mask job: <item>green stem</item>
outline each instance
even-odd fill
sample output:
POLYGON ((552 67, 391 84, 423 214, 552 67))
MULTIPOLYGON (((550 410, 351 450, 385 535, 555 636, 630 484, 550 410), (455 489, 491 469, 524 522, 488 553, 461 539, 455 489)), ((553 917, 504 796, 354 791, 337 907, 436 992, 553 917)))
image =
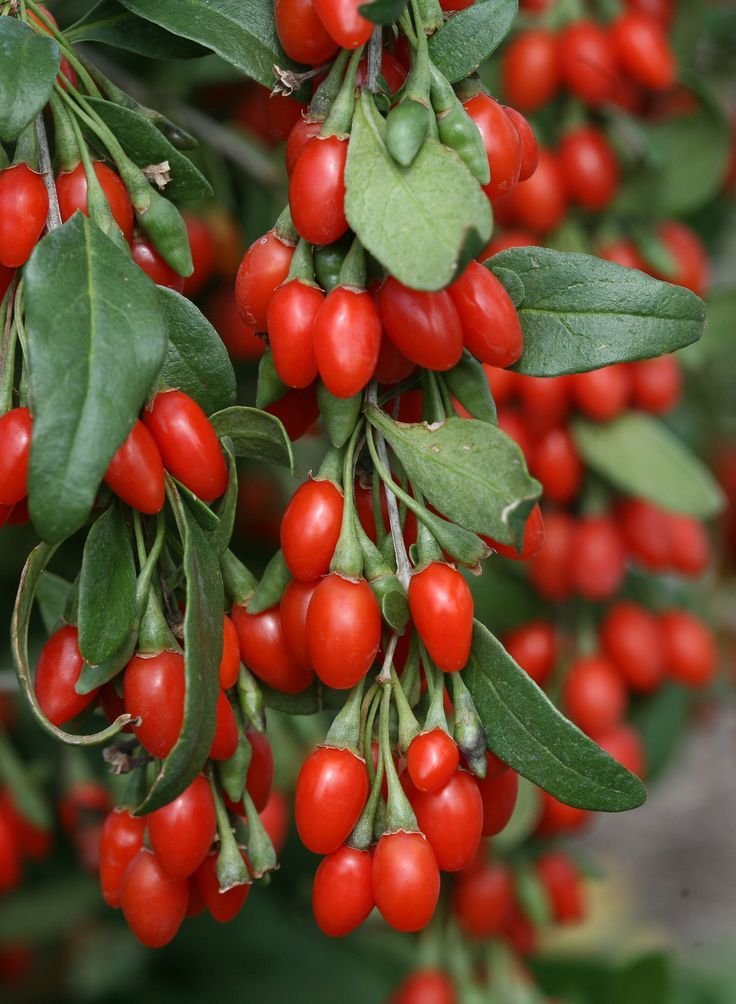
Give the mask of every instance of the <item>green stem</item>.
POLYGON ((357 579, 362 576, 364 567, 363 554, 356 531, 356 523, 353 481, 353 471, 357 444, 363 430, 364 422, 360 418, 343 453, 342 477, 344 493, 343 513, 340 534, 330 566, 330 571, 339 573, 347 578, 357 579))
POLYGON ((339 91, 325 119, 323 127, 319 135, 323 137, 335 136, 347 136, 350 132, 355 103, 355 91, 357 71, 364 46, 360 46, 352 52, 345 75, 339 91))
POLYGON ((381 749, 388 785, 387 832, 403 831, 414 832, 418 830, 416 818, 400 783, 393 760, 391 747, 389 726, 392 686, 390 682, 384 685, 380 711, 380 739, 381 749))

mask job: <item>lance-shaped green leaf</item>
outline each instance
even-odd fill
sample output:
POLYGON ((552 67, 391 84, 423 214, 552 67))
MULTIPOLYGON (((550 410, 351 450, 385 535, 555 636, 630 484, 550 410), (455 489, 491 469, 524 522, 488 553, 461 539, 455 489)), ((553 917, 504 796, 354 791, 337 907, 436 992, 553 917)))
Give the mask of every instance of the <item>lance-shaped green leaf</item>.
POLYGON ((523 284, 524 298, 518 310, 524 336, 524 352, 514 368, 522 373, 537 376, 549 376, 586 371, 621 361, 649 358, 674 351, 697 340, 703 331, 706 308, 702 301, 687 289, 656 280, 639 271, 623 267, 592 256, 540 248, 515 248, 501 252, 485 263, 488 268, 515 272, 523 284))
POLYGON ((578 450, 587 464, 621 491, 629 495, 645 499, 666 509, 704 519, 714 516, 723 508, 724 498, 717 481, 701 461, 665 425, 648 415, 638 412, 629 412, 610 422, 596 423, 578 419, 573 424, 573 434, 578 450))
POLYGON ((70 42, 93 41, 124 49, 147 57, 159 59, 185 59, 208 55, 208 50, 195 43, 171 33, 129 12, 116 0, 100 0, 79 20, 64 32, 70 42))
POLYGON ((87 98, 90 104, 115 135, 131 159, 142 168, 152 165, 168 162, 169 166, 170 180, 163 191, 167 197, 176 201, 188 201, 205 200, 212 197, 212 189, 209 183, 188 157, 174 147, 153 122, 131 109, 99 98, 87 98))
POLYGON ((69 745, 81 746, 96 745, 107 742, 120 732, 131 719, 130 715, 126 714, 119 717, 116 722, 99 732, 87 735, 77 735, 67 732, 51 723, 42 710, 36 697, 28 655, 28 629, 34 601, 40 578, 60 544, 40 543, 30 553, 22 572, 11 624, 11 643, 15 669, 21 690, 32 713, 44 731, 57 740, 69 745))
POLYGON ((157 287, 168 334, 168 349, 161 372, 161 382, 169 387, 179 389, 193 397, 208 415, 233 404, 236 397, 235 375, 227 351, 218 334, 196 305, 176 291, 163 287, 157 287))
POLYGON ((235 406, 218 412, 210 417, 218 436, 228 436, 232 441, 235 456, 249 458, 283 466, 294 472, 294 459, 291 443, 281 421, 277 418, 256 408, 241 406, 235 406))
POLYGON ((162 366, 166 344, 166 331, 154 283, 83 214, 78 213, 61 228, 48 234, 37 246, 25 270, 31 406, 35 417, 28 479, 30 511, 35 526, 42 537, 52 542, 63 539, 83 524, 92 507, 101 480, 114 453, 130 431, 162 366))
POLYGON ((182 730, 175 745, 165 760, 143 802, 136 811, 140 814, 148 813, 172 801, 189 785, 206 761, 215 731, 217 698, 219 693, 219 664, 222 652, 224 595, 218 557, 196 519, 183 503, 175 487, 170 482, 168 492, 183 546, 183 560, 187 591, 187 600, 184 621, 184 650, 186 687, 182 730))
POLYGON ((110 657, 125 641, 136 614, 136 572, 129 530, 122 506, 115 502, 98 518, 90 530, 84 547, 79 586, 79 648, 86 662, 97 665, 110 657))
POLYGON ((498 424, 496 408, 485 371, 480 363, 466 350, 458 365, 439 375, 452 395, 457 399, 474 418, 496 425, 498 424))
POLYGON ((185 4, 178 0, 122 0, 123 5, 131 12, 164 28, 173 34, 197 42, 216 53, 249 77, 270 88, 274 82, 274 64, 286 69, 297 66, 284 53, 276 34, 272 4, 254 0, 189 0, 185 4))
POLYGON ((238 479, 237 466, 232 441, 229 437, 223 437, 222 447, 226 454, 228 462, 228 484, 224 494, 218 503, 217 508, 218 525, 209 534, 209 541, 214 550, 220 555, 228 548, 233 532, 237 507, 238 489, 238 479))
POLYGON ((402 283, 421 290, 437 290, 446 287, 462 267, 481 250, 491 234, 491 216, 488 201, 467 167, 456 153, 433 139, 427 140, 409 167, 402 167, 393 160, 386 146, 384 135, 385 123, 374 107, 372 98, 365 90, 355 108, 346 169, 347 191, 345 205, 348 221, 366 249, 402 283))
POLYGON ((320 380, 317 391, 317 398, 322 418, 332 445, 338 448, 346 444, 353 431, 362 407, 362 394, 359 393, 349 398, 339 398, 329 392, 320 380))
POLYGON ((5 16, 0 18, 0 139, 6 142, 13 142, 28 124, 34 119, 46 104, 52 92, 55 79, 59 71, 60 51, 56 42, 48 36, 40 34, 14 17, 5 16))
POLYGON ((264 704, 268 707, 291 715, 313 715, 328 709, 332 710, 342 707, 346 698, 346 692, 334 690, 325 686, 316 678, 308 687, 297 693, 286 693, 274 689, 262 683, 258 683, 263 695, 264 704))
POLYGON ((407 0, 371 0, 359 6, 359 12, 366 18, 375 24, 388 26, 392 24, 400 18, 407 4, 407 0))
POLYGON ((468 76, 496 49, 508 32, 517 14, 517 0, 478 0, 474 4, 455 14, 429 39, 429 52, 434 63, 451 82, 456 82, 468 76))
POLYGON ((452 418, 438 426, 395 422, 381 410, 371 406, 366 413, 371 424, 381 431, 406 471, 409 478, 429 503, 445 517, 464 528, 506 544, 520 543, 526 519, 540 494, 542 486, 528 473, 520 448, 497 427, 479 420, 452 418))
POLYGON ((45 571, 40 578, 37 588, 36 597, 44 628, 47 634, 51 634, 62 617, 66 607, 72 587, 72 583, 58 575, 45 571))
POLYGON ((463 676, 485 727, 489 749, 519 773, 567 804, 596 811, 623 811, 643 804, 647 792, 639 779, 606 753, 561 714, 544 693, 514 661, 501 644, 483 625, 475 621, 471 655, 463 676))

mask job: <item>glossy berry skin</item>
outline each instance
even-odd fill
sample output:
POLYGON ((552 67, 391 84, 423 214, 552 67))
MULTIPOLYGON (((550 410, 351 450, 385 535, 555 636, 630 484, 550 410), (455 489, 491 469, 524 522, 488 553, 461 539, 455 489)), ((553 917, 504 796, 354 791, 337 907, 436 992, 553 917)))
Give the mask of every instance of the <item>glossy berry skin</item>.
POLYGON ((32 420, 29 410, 25 407, 12 409, 0 417, 0 504, 12 506, 21 501, 27 494, 27 475, 32 432, 32 420))
POLYGON ((226 489, 228 476, 227 469, 216 433, 204 412, 193 398, 178 390, 171 390, 157 393, 151 405, 143 411, 143 421, 151 433, 161 453, 166 469, 203 501, 210 502, 220 497, 226 489))
POLYGON ((42 176, 33 171, 25 164, 19 164, 0 171, 0 264, 10 268, 19 267, 27 261, 44 229, 48 212, 48 196, 42 176))
POLYGON ((261 820, 271 840, 277 855, 280 855, 286 841, 289 823, 289 803, 283 793, 277 790, 272 790, 268 803, 260 815, 261 820))
POLYGON ((126 809, 113 809, 106 818, 102 828, 100 843, 100 882, 103 898, 108 906, 115 908, 120 907, 122 878, 128 865, 143 846, 146 821, 145 817, 135 817, 126 809))
POLYGON ((149 948, 159 948, 169 943, 175 937, 185 916, 189 897, 189 881, 170 879, 153 853, 143 847, 127 868, 123 878, 121 893, 121 906, 128 925, 136 938, 149 948))
POLYGON ((441 562, 433 562, 421 571, 412 575, 409 583, 408 598, 412 620, 432 659, 443 672, 455 672, 464 667, 469 657, 472 637, 474 604, 469 586, 460 572, 452 566, 441 562))
POLYGON ((519 180, 521 165, 521 142, 518 131, 502 105, 482 92, 464 103, 465 110, 480 132, 489 162, 491 181, 482 188, 489 199, 499 198, 509 194, 516 186, 519 180))
POLYGON ((484 939, 500 934, 511 914, 515 897, 514 882, 509 868, 501 862, 491 862, 477 871, 473 870, 466 875, 461 876, 456 887, 453 903, 455 917, 463 932, 473 938, 484 939))
POLYGON ((665 665, 672 678, 686 686, 698 689, 707 687, 712 680, 716 669, 716 650, 712 633, 704 623, 684 610, 670 610, 660 615, 660 625, 664 642, 665 665))
POLYGON ((219 674, 220 686, 224 691, 236 685, 240 668, 240 653, 238 636, 234 624, 226 614, 223 619, 223 651, 219 667, 219 674))
POLYGON ((570 378, 571 393, 578 407, 588 417, 597 421, 609 421, 618 416, 627 407, 631 393, 631 380, 628 368, 623 364, 616 364, 588 372, 573 374, 570 378))
POLYGON ((622 601, 609 608, 600 626, 600 640, 605 654, 615 666, 628 687, 638 693, 649 693, 657 689, 662 683, 665 675, 664 646, 658 619, 645 608, 630 601, 622 601))
POLYGON ((415 370, 415 364, 404 356, 389 337, 384 334, 381 340, 381 346, 375 370, 374 377, 379 384, 393 384, 398 383, 410 375, 415 370))
MULTIPOLYGON (((215 225, 205 218, 187 213, 183 214, 193 262, 193 273, 184 279, 184 294, 191 299, 198 295, 219 269, 221 264, 219 259, 230 252, 230 248, 223 249, 222 242, 231 236, 221 228, 221 218, 217 217, 215 225)), ((233 257, 237 254, 237 235, 235 235, 235 245, 233 257)), ((227 266, 232 267, 229 260, 227 266)))
POLYGON ((278 690, 288 693, 296 693, 308 686, 313 676, 311 669, 299 664, 287 648, 279 608, 275 607, 254 615, 249 614, 245 606, 238 605, 233 608, 230 615, 238 634, 242 661, 259 679, 278 690))
POLYGON ((230 759, 236 752, 239 738, 238 726, 233 709, 225 693, 221 690, 218 694, 216 706, 216 722, 215 731, 209 752, 210 760, 223 761, 230 759))
POLYGON ((381 614, 372 590, 365 579, 354 581, 333 573, 324 577, 314 593, 307 614, 307 644, 311 662, 318 677, 328 686, 338 689, 349 689, 356 685, 367 673, 375 658, 380 641, 381 629, 381 614))
POLYGON ((711 558, 710 542, 705 527, 695 518, 683 515, 669 514, 669 534, 671 541, 671 563, 674 570, 683 575, 696 577, 702 574, 707 568, 711 558))
POLYGON ((372 885, 372 857, 369 851, 357 849, 343 845, 322 860, 315 875, 312 899, 314 917, 322 933, 332 937, 342 937, 359 927, 372 911, 374 904, 372 885))
POLYGON ((318 287, 304 283, 298 279, 291 279, 277 289, 269 302, 267 313, 267 323, 270 346, 278 375, 287 386, 294 388, 308 387, 317 377, 317 362, 314 349, 314 325, 315 319, 325 299, 324 294, 318 287))
POLYGON ((682 378, 679 363, 674 355, 664 355, 655 358, 631 363, 630 370, 632 389, 632 402, 635 407, 653 414, 665 414, 675 407, 680 398, 682 389, 682 378))
POLYGON ((471 862, 479 846, 483 824, 483 803, 475 778, 465 770, 456 770, 448 782, 440 789, 432 792, 422 792, 409 787, 408 796, 417 818, 418 825, 432 847, 440 870, 453 872, 462 870, 471 862))
POLYGON ((274 757, 270 742, 264 734, 255 731, 251 731, 246 734, 251 750, 251 758, 246 779, 246 787, 256 809, 260 813, 265 809, 270 797, 274 775, 274 757))
POLYGON ((583 481, 584 468, 568 428, 553 428, 543 435, 534 445, 529 461, 530 472, 542 483, 545 499, 563 505, 570 503, 577 497, 583 481))
MULTIPOLYGON (((126 187, 116 172, 100 161, 93 163, 93 169, 108 202, 113 218, 126 240, 130 243, 133 233, 134 212, 126 187)), ((73 171, 61 173, 56 179, 56 186, 62 220, 64 223, 78 210, 82 211, 85 215, 89 215, 87 204, 87 180, 84 166, 80 163, 73 171)))
POLYGON ((573 550, 575 527, 573 519, 565 513, 549 512, 545 522, 545 538, 543 546, 531 562, 531 579, 535 589, 547 599, 559 602, 571 596, 573 586, 571 572, 571 561, 573 550))
POLYGON ((317 66, 329 60, 335 53, 338 47, 336 41, 332 38, 318 15, 312 0, 276 0, 274 7, 275 24, 278 37, 284 50, 289 57, 297 62, 317 66))
POLYGON ((329 293, 316 316, 314 326, 314 350, 319 373, 326 388, 336 397, 347 398, 359 393, 370 381, 374 373, 381 345, 381 323, 372 298, 367 291, 338 286, 329 293))
POLYGON ((319 584, 319 579, 307 582, 294 578, 288 584, 282 596, 280 607, 280 611, 284 637, 286 645, 291 655, 302 668, 311 671, 311 661, 308 649, 306 624, 307 614, 312 597, 319 584))
POLYGON ((427 732, 423 732, 414 737, 407 751, 407 770, 414 787, 420 792, 434 792, 445 786, 457 770, 459 759, 459 751, 456 743, 446 731, 440 728, 435 728, 427 732))
POLYGON ((664 32, 659 24, 647 16, 633 11, 627 11, 618 16, 612 23, 610 29, 612 41, 617 58, 622 66, 631 77, 639 83, 653 90, 663 90, 669 88, 675 81, 677 69, 674 54, 664 32))
POLYGON ((344 175, 348 146, 347 138, 341 138, 333 135, 328 137, 316 136, 305 144, 294 166, 289 183, 289 203, 294 225, 301 237, 313 244, 321 245, 333 243, 349 229, 344 209, 345 191, 344 175))
POLYGON ((132 729, 146 752, 160 759, 165 758, 174 746, 179 737, 183 722, 185 690, 184 661, 182 654, 171 651, 163 651, 150 657, 138 653, 127 665, 123 679, 123 689, 126 712, 141 719, 141 723, 132 729))
POLYGON ((521 182, 506 200, 498 206, 508 206, 515 222, 537 233, 546 233, 556 228, 563 220, 567 211, 567 199, 563 176, 556 157, 547 150, 540 148, 537 168, 534 173, 527 181, 521 182))
POLYGON ((385 921, 394 929, 404 932, 418 931, 427 926, 435 912, 440 890, 440 876, 436 857, 429 842, 424 835, 418 832, 399 831, 384 834, 380 839, 374 853, 372 878, 373 894, 378 909, 385 921))
MULTIPOLYGON (((196 890, 213 919, 220 923, 227 923, 234 919, 240 912, 246 901, 250 892, 251 884, 247 883, 233 887, 224 892, 220 891, 216 870, 217 864, 217 853, 213 852, 206 857, 192 877, 191 884, 196 890)), ((245 853, 241 852, 246 863, 245 853)))
POLYGON ((587 734, 594 737, 605 733, 620 721, 626 709, 626 689, 619 673, 606 659, 600 656, 591 656, 578 659, 569 669, 564 685, 564 700, 569 717, 587 734))
MULTIPOLYGON (((519 780, 518 775, 513 769, 507 767, 498 774, 491 769, 490 760, 485 779, 477 779, 477 786, 482 800, 483 814, 482 833, 483 837, 492 837, 501 832, 507 825, 513 813, 517 801, 519 780)), ((492 754, 487 754, 488 759, 492 754)))
POLYGON ((558 157, 570 199, 589 211, 600 212, 608 206, 616 195, 620 179, 620 171, 616 156, 604 135, 596 127, 584 126, 565 133, 559 148, 558 157))
MULTIPOLYGON (((423 968, 405 979, 391 998, 389 1004, 457 1004, 458 1000, 454 985, 449 976, 439 969, 431 969, 423 968)), ((448 0, 444 0, 443 10, 460 8, 447 8, 448 0)), ((449 0, 450 3, 457 4, 463 0, 449 0)), ((463 2, 463 7, 468 5, 463 2)))
POLYGON ((172 289, 177 292, 184 293, 186 279, 174 271, 168 263, 164 260, 146 237, 138 234, 131 244, 132 259, 140 268, 156 285, 172 289))
POLYGON ((329 34, 341 48, 350 49, 355 49, 367 42, 370 37, 374 25, 360 14, 361 0, 315 0, 315 8, 319 17, 329 34))
POLYGON ((519 181, 527 180, 535 172, 538 161, 538 147, 535 135, 532 127, 524 115, 515 108, 504 105, 503 111, 513 124, 519 137, 521 148, 521 157, 519 181))
POLYGON ((294 494, 282 518, 280 539, 284 558, 289 570, 295 578, 305 581, 317 579, 328 571, 340 533, 344 502, 342 493, 332 481, 310 479, 302 484, 294 494))
POLYGON ((320 747, 307 757, 300 772, 296 788, 294 808, 296 825, 300 838, 307 849, 319 854, 331 854, 343 844, 352 831, 364 807, 369 791, 369 779, 365 762, 349 750, 329 747, 320 747))
POLYGON ((523 336, 520 322, 515 308, 505 288, 493 272, 473 260, 467 267, 461 276, 450 286, 448 291, 460 319, 465 347, 483 363, 505 368, 517 361, 523 351, 523 336))
POLYGON ((544 544, 545 534, 544 522, 539 505, 535 504, 526 521, 520 550, 513 544, 509 545, 500 543, 489 538, 482 537, 497 553, 512 560, 521 561, 528 561, 537 554, 544 544))
POLYGON ((253 361, 258 359, 263 355, 265 348, 264 340, 257 334, 255 326, 246 324, 241 317, 232 289, 226 285, 215 288, 208 299, 205 312, 207 317, 220 336, 232 360, 242 360, 253 361))
POLYGON ((314 119, 307 117, 302 117, 295 124, 290 131, 287 141, 285 155, 285 162, 288 176, 290 177, 300 153, 308 141, 318 135, 324 123, 323 119, 314 119))
POLYGON ((272 229, 252 244, 245 253, 239 267, 236 279, 235 296, 239 312, 246 324, 251 325, 258 331, 267 331, 267 308, 273 293, 287 278, 294 251, 294 246, 282 240, 272 229))
POLYGON ((303 390, 290 390, 283 397, 264 408, 265 411, 278 417, 283 424, 290 439, 294 442, 303 437, 311 428, 319 416, 319 408, 317 402, 315 384, 303 390))
POLYGON ((560 83, 559 45, 556 36, 548 30, 539 29, 522 32, 506 47, 501 68, 503 92, 510 105, 524 112, 533 112, 549 102, 557 93, 560 83))
POLYGON ((625 569, 625 552, 622 537, 614 520, 607 516, 591 516, 579 521, 575 530, 571 572, 574 589, 583 597, 592 601, 606 599, 617 591, 623 580, 625 569))
POLYGON ((536 683, 543 687, 552 672, 556 661, 558 644, 555 629, 549 621, 539 619, 520 626, 507 633, 503 639, 504 646, 509 654, 536 683))
POLYGON ((681 285, 691 290, 699 296, 703 296, 707 292, 710 280, 708 255, 703 243, 697 234, 691 228, 677 220, 669 220, 660 224, 657 229, 657 235, 675 262, 675 273, 664 275, 655 273, 656 277, 681 285))
POLYGON ((53 725, 62 726, 78 715, 93 702, 97 694, 97 689, 85 695, 76 694, 75 686, 82 669, 83 659, 78 647, 78 633, 76 627, 67 624, 55 632, 44 645, 36 667, 34 686, 37 699, 43 713, 53 725))
POLYGON ((161 454, 151 433, 140 420, 136 420, 132 430, 115 453, 105 474, 104 480, 119 498, 136 510, 148 514, 155 514, 163 508, 165 497, 164 467, 161 454))
POLYGON ((463 349, 463 330, 457 311, 448 292, 424 292, 412 290, 404 286, 393 277, 388 277, 378 290, 378 308, 385 333, 404 356, 416 364, 432 370, 444 371, 453 367, 459 362, 463 349))
POLYGON ((538 877, 544 887, 555 923, 562 924, 578 922, 583 919, 585 912, 582 884, 579 871, 571 859, 561 852, 548 851, 537 859, 535 867, 538 877))
POLYGON ((586 19, 569 23, 560 35, 560 68, 564 83, 569 90, 587 104, 595 106, 612 99, 617 89, 618 69, 613 45, 609 34, 604 27, 592 20, 586 19))
POLYGON ((216 818, 214 801, 209 782, 200 773, 183 792, 171 802, 148 815, 148 832, 152 848, 163 870, 170 878, 179 880, 188 878, 197 870, 207 856, 216 833, 216 818))

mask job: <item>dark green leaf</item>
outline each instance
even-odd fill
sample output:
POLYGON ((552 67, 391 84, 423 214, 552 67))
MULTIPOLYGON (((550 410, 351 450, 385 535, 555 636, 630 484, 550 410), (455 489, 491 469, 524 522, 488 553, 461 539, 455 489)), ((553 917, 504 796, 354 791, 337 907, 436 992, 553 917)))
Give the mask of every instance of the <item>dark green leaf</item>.
POLYGON ((502 251, 484 264, 494 270, 498 267, 516 272, 523 284, 525 297, 518 311, 524 334, 524 353, 514 369, 527 375, 550 376, 590 370, 617 362, 648 358, 673 351, 699 339, 704 326, 705 305, 689 290, 653 279, 643 273, 587 255, 554 251, 542 248, 515 248, 502 251))
POLYGON ((346 169, 346 214, 351 226, 369 252, 402 283, 418 289, 435 290, 445 288, 468 259, 478 253, 490 238, 491 218, 488 201, 470 172, 456 153, 433 139, 427 140, 410 166, 405 168, 395 162, 387 149, 384 137, 385 123, 374 107, 371 96, 364 91, 356 107, 346 169))
POLYGON ((219 519, 213 510, 194 493, 179 481, 174 479, 180 495, 191 512, 195 517, 200 526, 206 533, 210 533, 216 530, 219 526, 219 519))
POLYGON ((365 3, 359 7, 360 13, 375 24, 389 26, 399 19, 407 5, 407 0, 371 0, 371 2, 365 3))
POLYGON ((288 69, 296 66, 285 54, 276 35, 272 4, 253 0, 189 0, 184 4, 179 0, 122 0, 123 5, 129 10, 178 36, 190 39, 210 49, 249 77, 270 88, 275 82, 273 65, 288 69))
POLYGON ((218 412, 210 417, 218 436, 230 436, 236 456, 249 458, 283 466, 294 472, 294 461, 292 447, 281 421, 277 418, 256 408, 236 406, 218 412))
POLYGON ((14 17, 5 16, 0 18, 0 139, 7 142, 13 142, 28 124, 32 122, 46 104, 53 90, 54 82, 59 70, 60 52, 57 43, 48 36, 38 33, 14 17))
POLYGON ((185 59, 208 55, 208 50, 193 42, 184 39, 130 13, 116 0, 101 0, 70 28, 65 29, 65 34, 71 42, 94 41, 131 51, 143 56, 160 59, 185 59))
POLYGON ((248 612, 254 615, 269 609, 279 603, 286 587, 292 576, 287 566, 281 549, 279 549, 268 563, 261 579, 248 603, 248 612))
POLYGON ((438 427, 395 422, 379 409, 371 407, 367 410, 369 421, 384 434, 390 446, 404 467, 410 480, 439 513, 468 530, 481 534, 501 543, 518 543, 527 517, 541 491, 539 483, 529 475, 520 448, 498 428, 482 421, 451 418, 438 427))
POLYGON ((79 648, 86 662, 94 665, 106 660, 123 644, 135 617, 136 572, 129 531, 122 507, 114 502, 96 521, 88 534, 83 553, 79 590, 79 648))
POLYGON ((587 464, 621 491, 632 496, 645 499, 668 510, 706 519, 716 515, 724 505, 723 493, 714 477, 701 461, 662 423, 651 416, 638 412, 629 412, 610 422, 596 423, 578 419, 573 423, 572 430, 578 450, 587 464))
POLYGON ((175 799, 191 782, 204 765, 214 736, 219 682, 218 669, 222 651, 224 594, 218 558, 196 520, 183 504, 176 489, 171 484, 168 492, 184 550, 184 568, 187 590, 187 600, 184 621, 184 643, 186 688, 183 726, 179 737, 137 812, 141 814, 151 812, 175 799))
POLYGON ((477 0, 479 1, 452 16, 429 41, 429 52, 434 63, 451 82, 456 82, 468 76, 496 49, 508 32, 517 14, 517 0, 477 0))
POLYGON ((341 707, 345 700, 345 692, 333 690, 325 686, 316 678, 309 686, 299 693, 285 693, 274 689, 264 684, 259 684, 266 706, 274 710, 279 711, 292 715, 312 715, 327 709, 335 709, 341 707))
POLYGON ((267 349, 259 360, 256 396, 256 404, 258 408, 264 408, 283 398, 289 389, 281 380, 277 373, 272 353, 267 349))
POLYGON ((0 918, 0 943, 6 946, 17 945, 19 940, 32 945, 51 941, 67 933, 72 925, 88 924, 99 910, 100 901, 99 882, 76 869, 71 878, 67 872, 61 879, 58 872, 46 877, 42 883, 32 885, 28 883, 16 891, 13 897, 5 897, 0 918))
POLYGON ((471 658, 463 674, 487 733, 489 748, 519 773, 567 804, 596 811, 621 811, 636 807, 645 800, 646 792, 640 780, 602 750, 562 715, 533 681, 511 658, 501 644, 483 625, 475 621, 471 658))
POLYGON ((339 398, 331 394, 320 381, 318 385, 317 398, 320 411, 330 440, 333 446, 338 448, 343 446, 349 439, 355 427, 362 405, 362 394, 359 393, 350 398, 339 398))
POLYGON ((481 364, 465 350, 460 364, 440 375, 451 393, 474 418, 494 425, 498 425, 496 409, 487 378, 481 364))
POLYGON ((518 309, 524 301, 525 295, 525 291, 523 283, 517 273, 505 268, 493 265, 492 271, 504 286, 515 307, 518 309))
POLYGON ((48 234, 37 246, 25 270, 31 402, 34 413, 34 430, 29 472, 29 504, 34 525, 44 540, 59 541, 83 524, 91 510, 98 487, 113 454, 130 431, 162 366, 166 344, 166 331, 154 283, 83 214, 78 213, 61 228, 48 234))
POLYGON ((180 294, 168 288, 157 287, 168 331, 168 349, 161 373, 161 381, 170 387, 180 389, 195 399, 208 415, 234 404, 236 393, 234 372, 227 351, 215 329, 192 302, 180 294))
POLYGON ((222 447, 227 456, 228 464, 228 483, 225 493, 217 505, 218 526, 209 533, 210 544, 218 554, 222 554, 229 546, 233 531, 237 507, 238 491, 238 479, 237 466, 232 441, 227 437, 222 438, 222 447))
POLYGON ((37 588, 36 598, 46 634, 50 635, 53 631, 62 617, 72 588, 72 583, 61 577, 45 570, 40 579, 37 588))
POLYGON ((112 102, 97 98, 87 98, 97 113, 113 132, 129 156, 140 167, 169 162, 171 179, 164 190, 166 196, 175 201, 190 201, 205 200, 212 197, 212 189, 209 183, 188 157, 175 148, 152 121, 133 110, 112 102))

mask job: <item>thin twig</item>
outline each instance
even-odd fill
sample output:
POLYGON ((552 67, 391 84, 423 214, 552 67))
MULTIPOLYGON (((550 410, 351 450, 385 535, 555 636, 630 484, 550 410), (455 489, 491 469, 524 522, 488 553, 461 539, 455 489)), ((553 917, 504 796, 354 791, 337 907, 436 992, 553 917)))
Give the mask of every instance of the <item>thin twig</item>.
MULTIPOLYGON (((411 569, 404 540, 396 497, 388 485, 384 484, 391 535, 397 563, 397 576, 403 588, 407 590, 411 573, 411 569)), ((388 473, 391 474, 386 443, 383 435, 377 428, 373 432, 377 452, 381 463, 388 473)), ((369 386, 367 396, 368 402, 377 407, 377 384, 374 380, 369 386)))
POLYGON ((54 178, 45 125, 41 111, 36 118, 36 130, 39 147, 39 165, 48 194, 49 202, 47 221, 47 228, 49 232, 62 226, 59 204, 54 178))
POLYGON ((378 78, 381 69, 382 55, 382 26, 376 25, 373 30, 369 43, 367 57, 367 68, 366 83, 369 90, 375 93, 378 89, 378 78))

